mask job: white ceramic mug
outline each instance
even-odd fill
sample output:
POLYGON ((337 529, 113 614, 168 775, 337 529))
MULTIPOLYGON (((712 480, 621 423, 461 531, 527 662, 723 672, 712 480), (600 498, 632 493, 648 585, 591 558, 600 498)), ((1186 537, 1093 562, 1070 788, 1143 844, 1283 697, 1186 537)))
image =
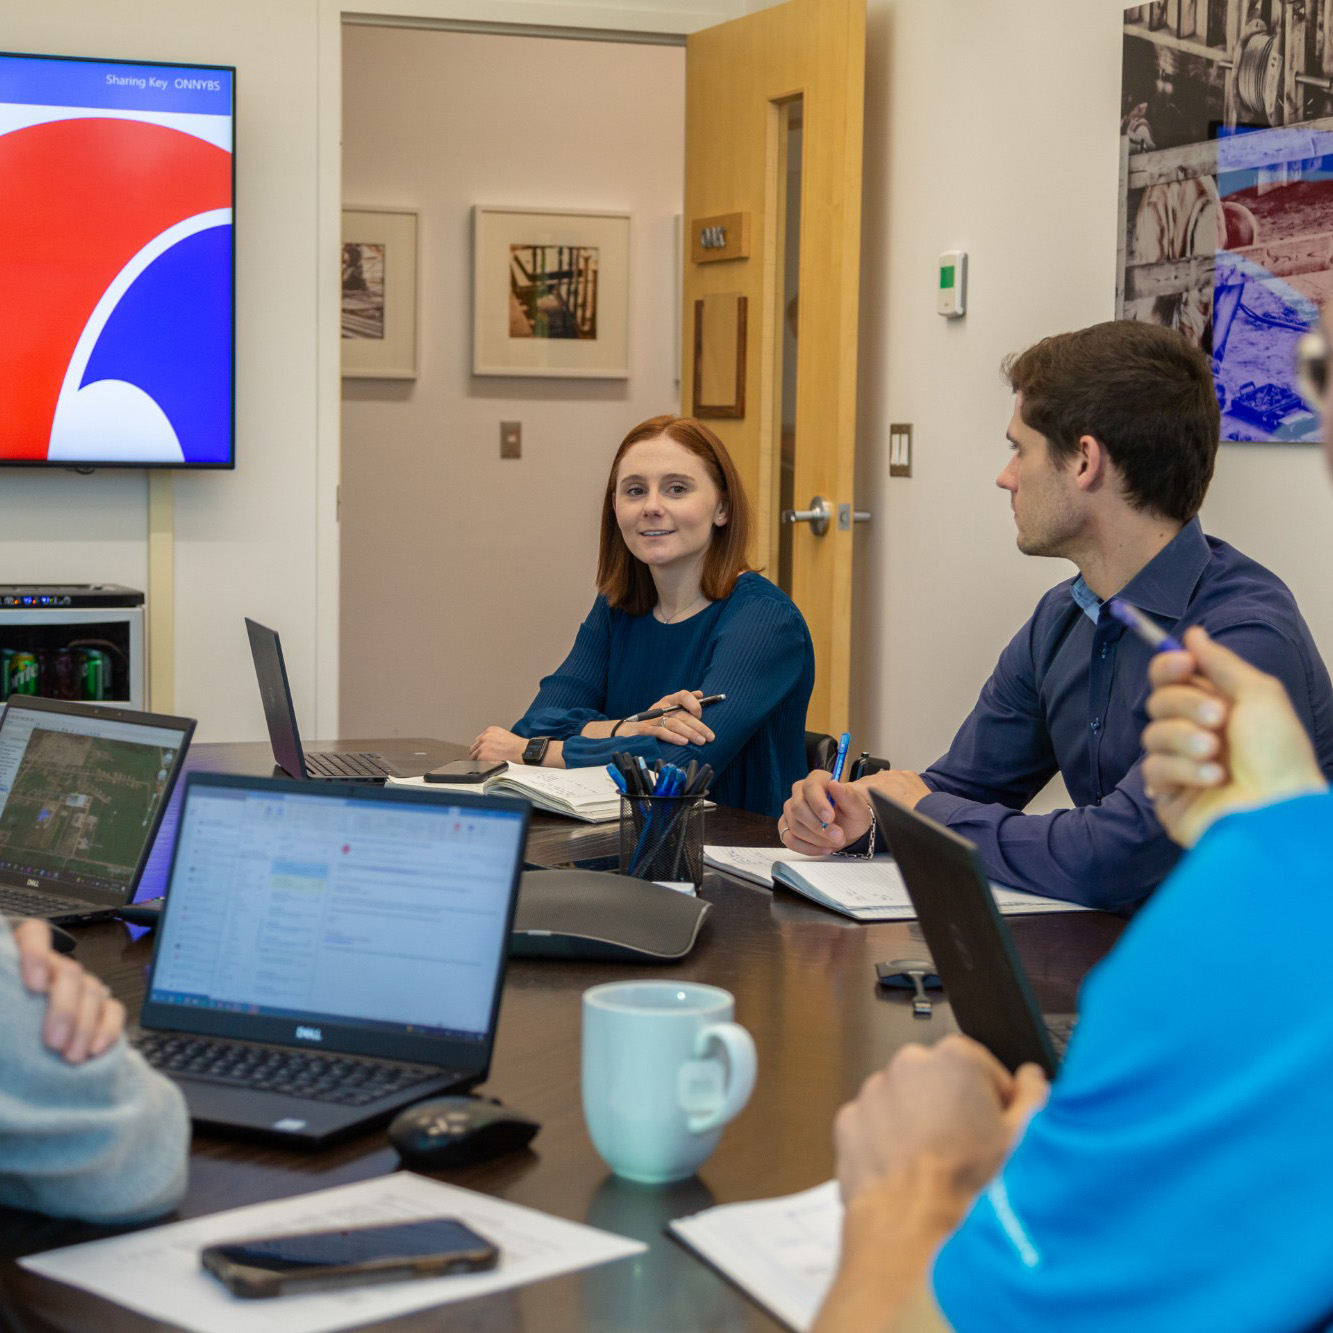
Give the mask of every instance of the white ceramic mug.
POLYGON ((714 1149, 724 1126, 744 1108, 752 1090, 756 1072, 756 1050, 749 1032, 733 1021, 734 1001, 729 991, 692 982, 633 981, 592 986, 583 996, 582 1088, 585 1117, 594 1146, 616 1175, 644 1183, 661 1183, 689 1177, 714 1149))

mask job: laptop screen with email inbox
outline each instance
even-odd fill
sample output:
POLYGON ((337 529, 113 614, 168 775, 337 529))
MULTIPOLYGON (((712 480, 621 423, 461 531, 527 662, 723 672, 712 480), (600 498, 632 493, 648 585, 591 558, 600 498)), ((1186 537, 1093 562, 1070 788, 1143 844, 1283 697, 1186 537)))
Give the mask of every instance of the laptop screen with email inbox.
POLYGON ((377 788, 318 790, 288 782, 195 776, 185 792, 165 913, 156 950, 145 1021, 169 1013, 174 1025, 246 1036, 248 1029, 349 1049, 330 1034, 356 1034, 350 1048, 373 1046, 390 1054, 397 1035, 489 1044, 503 967, 526 820, 522 807, 501 800, 472 807, 377 788))
POLYGON ((39 700, 11 699, 0 728, 0 872, 92 892, 109 891, 127 897, 150 844, 193 726, 189 720, 39 700))

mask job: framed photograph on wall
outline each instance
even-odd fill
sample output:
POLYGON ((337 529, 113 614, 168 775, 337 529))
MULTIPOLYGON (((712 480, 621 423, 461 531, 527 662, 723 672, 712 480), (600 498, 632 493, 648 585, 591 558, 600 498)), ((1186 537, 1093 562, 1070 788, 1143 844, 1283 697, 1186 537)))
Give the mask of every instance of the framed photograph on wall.
POLYGON ((1309 28, 1301 5, 1248 5, 1241 0, 1190 5, 1158 2, 1126 8, 1123 29, 1116 317, 1173 327, 1210 358, 1224 442, 1287 445, 1321 441, 1321 414, 1303 396, 1296 369, 1296 349, 1303 334, 1316 328, 1333 292, 1333 128, 1326 88, 1330 57, 1323 30, 1330 11, 1325 4, 1309 28))
POLYGON ((341 288, 341 367, 344 378, 416 379, 418 375, 417 289, 419 218, 417 211, 367 207, 343 209, 341 288))
POLYGON ((473 211, 473 374, 480 375, 603 378, 628 378, 629 214, 476 205, 473 211))

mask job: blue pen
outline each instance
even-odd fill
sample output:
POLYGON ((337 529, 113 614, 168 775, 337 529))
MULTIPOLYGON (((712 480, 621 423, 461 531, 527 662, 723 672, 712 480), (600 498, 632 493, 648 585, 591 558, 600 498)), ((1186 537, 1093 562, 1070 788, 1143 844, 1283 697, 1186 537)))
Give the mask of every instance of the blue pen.
POLYGON ((851 739, 849 732, 845 732, 841 735, 832 770, 833 780, 840 781, 843 773, 851 739))
POLYGON ((624 777, 617 767, 613 764, 609 764, 605 767, 614 784, 622 794, 628 794, 628 789, 624 777))
MULTIPOLYGON (((843 732, 841 735, 832 770, 832 780, 840 781, 843 773, 850 744, 851 737, 849 732, 843 732)), ((827 822, 821 821, 821 829, 827 829, 827 822)))
POLYGON ((1111 598, 1106 605, 1111 616, 1133 632, 1156 652, 1167 651, 1185 651, 1181 642, 1163 630, 1136 608, 1119 598, 1111 598))
MULTIPOLYGON (((668 841, 678 813, 663 806, 654 805, 649 808, 631 861, 630 872, 656 857, 668 841)), ((678 793, 678 786, 681 770, 670 764, 663 764, 657 770, 645 769, 656 779, 651 795, 656 798, 675 797, 678 793)))

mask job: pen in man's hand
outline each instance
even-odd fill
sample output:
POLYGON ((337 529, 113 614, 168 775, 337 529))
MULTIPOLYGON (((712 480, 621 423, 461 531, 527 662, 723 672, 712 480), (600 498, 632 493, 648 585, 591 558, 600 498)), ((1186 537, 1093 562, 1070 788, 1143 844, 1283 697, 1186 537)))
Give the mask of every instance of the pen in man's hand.
POLYGON ((1109 613, 1155 651, 1185 651, 1179 640, 1164 631, 1138 609, 1119 598, 1110 598, 1106 605, 1109 613))
POLYGON ((851 740, 850 732, 845 732, 841 735, 832 770, 832 776, 834 781, 841 781, 851 740))
MULTIPOLYGON (((674 704, 669 706, 647 710, 630 716, 623 719, 623 723, 637 722, 653 720, 674 712, 683 710, 685 706, 681 704, 674 704)), ((722 693, 703 697, 698 700, 700 708, 725 700, 727 696, 722 693)))
MULTIPOLYGON (((831 772, 832 780, 841 781, 851 740, 850 732, 843 732, 841 736, 831 772)), ((821 829, 827 829, 827 821, 821 821, 821 829)))

